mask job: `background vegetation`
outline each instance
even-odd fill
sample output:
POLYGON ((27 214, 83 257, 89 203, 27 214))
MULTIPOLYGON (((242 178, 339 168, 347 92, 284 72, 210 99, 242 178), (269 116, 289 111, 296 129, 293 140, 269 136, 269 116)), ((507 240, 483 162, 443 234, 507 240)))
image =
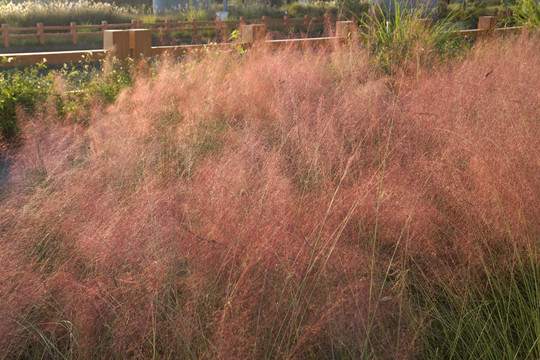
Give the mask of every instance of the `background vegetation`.
MULTIPOLYGON (((48 25, 68 25, 72 21, 84 24, 100 24, 103 19, 111 23, 128 22, 134 18, 152 21, 161 20, 167 18, 181 21, 194 19, 203 20, 214 20, 216 12, 222 10, 222 1, 213 1, 209 8, 189 8, 178 11, 157 15, 152 14, 151 1, 93 1, 87 0, 75 2, 71 2, 64 0, 50 0, 37 3, 33 1, 22 1, 15 3, 7 2, 0 6, 0 23, 6 23, 13 27, 20 26, 34 26, 38 22, 42 22, 48 25)), ((294 17, 302 17, 308 15, 313 17, 320 16, 327 12, 335 16, 339 15, 347 19, 358 19, 369 10, 369 1, 359 0, 311 1, 307 4, 278 0, 265 1, 259 0, 245 1, 229 1, 229 18, 236 19, 242 16, 247 19, 259 18, 266 16, 272 18, 282 18, 285 14, 294 17)), ((475 26, 479 15, 505 14, 511 4, 514 10, 524 7, 531 8, 538 4, 538 0, 512 0, 508 1, 492 0, 470 0, 466 1, 440 1, 437 18, 446 18, 451 12, 455 19, 463 23, 464 27, 475 26)))
MULTIPOLYGON (((223 9, 221 1, 213 2, 206 8, 189 8, 158 15, 152 13, 151 2, 96 2, 90 1, 70 2, 66 0, 51 0, 37 3, 33 1, 21 1, 16 4, 5 2, 0 8, 0 23, 5 23, 13 27, 34 27, 38 21, 48 25, 69 25, 73 20, 79 24, 100 24, 102 20, 111 23, 128 23, 133 19, 138 19, 144 22, 154 22, 168 19, 178 21, 198 20, 203 21, 214 20, 217 12, 223 9)), ((237 19, 241 17, 248 19, 260 18, 264 16, 271 18, 282 18, 286 15, 292 17, 302 17, 306 15, 317 18, 327 13, 336 18, 361 22, 373 16, 369 14, 369 3, 363 0, 313 1, 307 4, 277 0, 273 1, 257 1, 229 1, 229 19, 237 19)), ((510 3, 493 0, 484 1, 474 0, 475 1, 440 2, 438 12, 428 16, 436 16, 439 23, 447 24, 450 19, 456 29, 469 28, 476 28, 479 15, 500 15, 499 23, 503 25, 523 24, 526 18, 532 27, 535 20, 529 15, 535 12, 538 20, 538 0, 511 0, 510 3), (514 11, 517 16, 511 16, 514 11)), ((37 38, 27 39, 12 39, 10 48, 2 50, 6 52, 37 51, 46 49, 57 50, 92 49, 101 47, 102 41, 100 35, 90 37, 81 37, 77 45, 72 44, 70 38, 48 38, 45 46, 40 45, 37 38)), ((190 34, 175 33, 172 40, 167 39, 166 43, 193 42, 190 34)), ((203 41, 216 40, 216 33, 209 37, 204 37, 203 41)), ((426 17, 425 13, 420 17, 426 17)))
POLYGON ((73 2, 60 0, 58 1, 43 2, 27 1, 15 4, 10 2, 0 6, 0 23, 9 25, 13 27, 35 26, 38 21, 50 26, 59 25, 68 25, 74 21, 80 24, 101 24, 102 21, 107 21, 111 23, 126 23, 139 14, 140 10, 131 7, 119 6, 110 3, 87 1, 73 2))
MULTIPOLYGON (((70 2, 61 0, 36 3, 32 1, 26 1, 15 4, 7 3, 0 7, 0 24, 7 24, 11 27, 35 27, 37 22, 41 22, 48 26, 69 26, 70 22, 75 22, 80 25, 90 24, 99 25, 106 20, 109 24, 130 23, 132 19, 138 19, 144 22, 158 22, 167 19, 175 21, 186 21, 197 20, 202 21, 215 20, 215 14, 222 9, 222 4, 213 3, 210 7, 201 9, 189 8, 178 11, 157 15, 153 14, 150 7, 138 6, 121 6, 114 3, 85 1, 77 2, 70 2)), ((264 16, 271 18, 282 18, 286 15, 290 17, 302 17, 306 15, 313 17, 322 17, 326 12, 335 18, 340 14, 352 17, 351 9, 357 12, 365 12, 368 8, 367 4, 361 3, 348 2, 346 6, 340 6, 332 1, 323 3, 271 5, 265 3, 229 4, 229 19, 236 20, 243 16, 247 19, 260 19, 264 16)), ((0 52, 60 51, 82 49, 94 49, 102 47, 102 35, 79 37, 77 45, 72 44, 71 37, 53 38, 47 38, 44 45, 39 44, 38 38, 11 39, 9 49, 0 44, 0 52)), ((177 32, 172 34, 172 39, 166 39, 165 44, 191 43, 193 41, 191 32, 177 32)), ((198 32, 201 37, 198 41, 216 41, 217 33, 206 34, 198 32)), ((154 41, 160 44, 157 34, 154 41)))
MULTIPOLYGON (((26 1, 18 3, 7 3, 0 6, 0 23, 6 23, 13 27, 34 26, 38 22, 42 22, 47 25, 68 25, 73 21, 82 24, 99 24, 104 20, 110 23, 128 23, 134 18, 152 21, 161 20, 167 18, 182 21, 195 19, 200 20, 214 20, 216 12, 222 10, 222 3, 214 3, 208 8, 189 8, 154 16, 150 7, 123 5, 116 3, 87 1, 73 2, 58 0, 45 2, 26 1)), ((272 18, 281 18, 287 14, 293 17, 302 17, 306 15, 314 17, 323 15, 327 12, 336 15, 341 8, 367 10, 367 4, 358 2, 358 4, 351 2, 343 6, 335 2, 317 2, 310 4, 290 3, 280 4, 255 3, 229 4, 230 19, 238 19, 241 15, 247 19, 261 18, 263 15, 272 18)))

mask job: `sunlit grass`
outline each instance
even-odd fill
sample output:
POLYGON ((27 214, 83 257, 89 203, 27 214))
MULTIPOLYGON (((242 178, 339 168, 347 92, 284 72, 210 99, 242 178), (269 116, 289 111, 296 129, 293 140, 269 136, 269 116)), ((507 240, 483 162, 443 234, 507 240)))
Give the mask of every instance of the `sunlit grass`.
POLYGON ((539 191, 538 134, 539 41, 536 34, 518 37, 480 42, 462 58, 419 63, 413 70, 401 61, 390 72, 373 51, 361 48, 353 41, 340 47, 309 50, 285 49, 273 52, 255 48, 243 53, 208 52, 183 59, 136 65, 127 73, 107 62, 105 76, 92 80, 87 92, 71 92, 79 81, 86 83, 86 71, 62 73, 54 79, 55 92, 35 106, 33 114, 19 110, 21 144, 12 150, 9 181, 0 206, 0 264, 0 318, 0 352, 14 358, 129 358, 332 359, 533 358, 538 356, 538 216, 539 191))

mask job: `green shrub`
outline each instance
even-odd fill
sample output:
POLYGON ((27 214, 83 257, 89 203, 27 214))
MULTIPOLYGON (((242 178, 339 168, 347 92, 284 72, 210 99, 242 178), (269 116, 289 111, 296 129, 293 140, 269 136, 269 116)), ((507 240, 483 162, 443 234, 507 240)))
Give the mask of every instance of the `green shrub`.
POLYGON ((439 1, 438 6, 437 17, 440 18, 445 18, 450 15, 450 13, 447 2, 445 1, 439 1))
MULTIPOLYGON (((10 139, 18 132, 19 127, 16 121, 16 113, 19 106, 28 111, 33 111, 36 103, 45 99, 52 89, 53 83, 53 77, 50 75, 41 76, 40 70, 45 68, 44 63, 36 67, 29 67, 22 70, 18 70, 4 71, 0 78, 0 135, 5 138, 10 139)), ((10 62, 9 58, 0 59, 3 62, 10 62)))
MULTIPOLYGON (((111 59, 108 63, 92 64, 80 63, 68 66, 64 65, 59 71, 50 71, 44 63, 33 67, 27 67, 21 70, 17 68, 5 71, 0 78, 0 133, 3 138, 8 139, 13 138, 18 132, 20 128, 17 122, 17 108, 20 107, 31 113, 36 109, 36 105, 50 96, 54 96, 56 100, 56 105, 59 115, 64 116, 71 114, 84 114, 96 97, 108 103, 113 102, 121 90, 132 83, 131 72, 132 64, 111 59)), ((5 57, 3 61, 10 61, 5 57)))
POLYGON ((369 3, 362 0, 344 0, 340 1, 323 2, 319 1, 308 4, 294 3, 283 7, 283 10, 287 12, 291 17, 302 17, 306 15, 313 17, 319 17, 324 16, 325 13, 328 13, 334 17, 340 16, 346 19, 356 19, 360 17, 369 10, 369 3))
MULTIPOLYGON (((282 18, 284 15, 284 10, 280 7, 281 3, 275 6, 272 6, 259 3, 249 3, 245 4, 235 4, 229 5, 229 19, 237 19, 243 17, 246 19, 259 19, 263 17, 261 16, 266 16, 270 18, 282 18)), ((219 4, 215 9, 219 11, 223 8, 219 4)), ((214 15, 215 11, 211 14, 214 15)))
POLYGON ((113 103, 122 89, 132 85, 132 77, 131 72, 134 63, 112 59, 105 62, 101 62, 99 67, 86 64, 64 65, 62 69, 57 72, 58 76, 63 79, 63 88, 56 88, 56 102, 58 111, 60 116, 74 115, 80 121, 85 121, 86 117, 81 114, 91 107, 96 97, 107 103, 113 103))
POLYGON ((360 0, 342 0, 340 7, 342 14, 345 18, 352 19, 356 19, 362 17, 362 15, 368 12, 370 8, 370 3, 366 1, 360 0))
POLYGON ((475 2, 472 7, 466 8, 460 8, 452 12, 447 12, 445 16, 452 16, 455 21, 460 23, 461 28, 471 29, 476 29, 477 27, 479 17, 487 15, 487 9, 481 4, 483 3, 479 1, 478 6, 475 2))
POLYGON ((316 3, 308 4, 294 3, 283 7, 283 10, 288 12, 289 16, 297 18, 307 15, 311 17, 322 17, 327 12, 335 16, 339 13, 339 8, 337 4, 333 2, 325 3, 318 2, 316 3))

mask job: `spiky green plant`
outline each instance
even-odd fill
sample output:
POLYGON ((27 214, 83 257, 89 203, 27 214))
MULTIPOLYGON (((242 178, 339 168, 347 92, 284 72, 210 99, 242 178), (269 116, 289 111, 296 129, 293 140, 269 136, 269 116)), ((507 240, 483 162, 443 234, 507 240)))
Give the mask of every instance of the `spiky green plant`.
POLYGON ((521 25, 526 26, 532 29, 538 29, 540 26, 540 2, 537 0, 518 0, 515 5, 510 8, 513 10, 514 16, 514 20, 517 24, 521 25))
POLYGON ((459 40, 451 36, 456 27, 452 22, 452 15, 442 20, 436 22, 426 19, 426 9, 422 7, 409 9, 403 4, 396 1, 393 5, 393 12, 383 8, 378 4, 374 5, 368 16, 360 20, 361 28, 361 38, 375 59, 386 72, 393 73, 398 69, 410 65, 426 65, 438 58, 453 54, 459 47, 459 40))

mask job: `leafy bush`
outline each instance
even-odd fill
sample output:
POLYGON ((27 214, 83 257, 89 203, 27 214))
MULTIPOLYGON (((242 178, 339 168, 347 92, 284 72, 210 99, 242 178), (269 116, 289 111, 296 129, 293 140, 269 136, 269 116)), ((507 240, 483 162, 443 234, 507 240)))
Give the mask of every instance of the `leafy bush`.
MULTIPOLYGON (((259 19, 263 17, 261 16, 266 16, 270 18, 282 18, 284 15, 284 11, 281 7, 281 4, 274 6, 267 5, 258 3, 249 3, 244 4, 233 4, 229 6, 230 18, 237 19, 243 17, 246 19, 259 19)), ((218 12, 222 7, 217 6, 218 12)))
POLYGON ((340 11, 345 18, 348 19, 355 20, 363 17, 363 14, 367 13, 370 9, 372 5, 369 1, 359 0, 342 0, 339 4, 340 11))
POLYGON ((281 9, 288 12, 289 16, 298 18, 307 15, 311 17, 322 17, 327 12, 334 16, 337 16, 339 9, 338 5, 334 2, 328 3, 313 3, 309 4, 295 3, 285 6, 281 9))
MULTIPOLYGON (((10 139, 18 132, 19 128, 16 119, 17 107, 20 106, 30 112, 34 110, 36 103, 42 101, 49 95, 52 88, 54 80, 51 75, 41 75, 40 70, 45 69, 45 64, 34 67, 28 67, 23 70, 17 70, 3 71, 0 74, 0 136, 10 139)), ((9 62, 9 58, 0 59, 2 62, 9 62)))
POLYGON ((132 71, 135 63, 130 59, 123 61, 115 59, 108 59, 97 64, 88 64, 64 65, 63 68, 56 72, 56 86, 54 95, 56 99, 57 108, 60 116, 74 116, 83 121, 87 120, 88 116, 85 112, 95 103, 96 99, 109 103, 113 103, 121 90, 126 87, 131 86, 132 82, 131 70, 132 71))
MULTIPOLYGON (((75 115, 73 114, 83 115, 88 108, 93 105, 97 98, 109 103, 114 101, 121 90, 125 87, 131 85, 131 69, 133 65, 126 62, 121 62, 117 60, 110 60, 97 64, 89 64, 79 63, 71 66, 66 65, 58 70, 49 70, 44 62, 38 66, 19 69, 4 70, 0 79, 0 134, 7 140, 18 134, 19 128, 17 121, 17 108, 20 107, 30 113, 36 111, 36 105, 43 103, 46 98, 51 97, 55 98, 57 108, 60 116, 75 115)), ((9 61, 8 57, 2 61, 9 61)))
POLYGON ((309 3, 310 4, 295 3, 282 7, 291 17, 302 17, 305 15, 312 17, 322 17, 326 12, 336 18, 339 16, 344 19, 352 19, 354 20, 359 18, 368 11, 370 6, 368 2, 361 0, 345 0, 341 1, 321 2, 321 1, 309 3))
POLYGON ((477 28, 478 20, 480 16, 486 15, 486 11, 484 9, 480 8, 471 7, 466 9, 461 8, 456 10, 452 12, 447 13, 447 15, 453 17, 454 21, 460 22, 462 28, 477 28))

